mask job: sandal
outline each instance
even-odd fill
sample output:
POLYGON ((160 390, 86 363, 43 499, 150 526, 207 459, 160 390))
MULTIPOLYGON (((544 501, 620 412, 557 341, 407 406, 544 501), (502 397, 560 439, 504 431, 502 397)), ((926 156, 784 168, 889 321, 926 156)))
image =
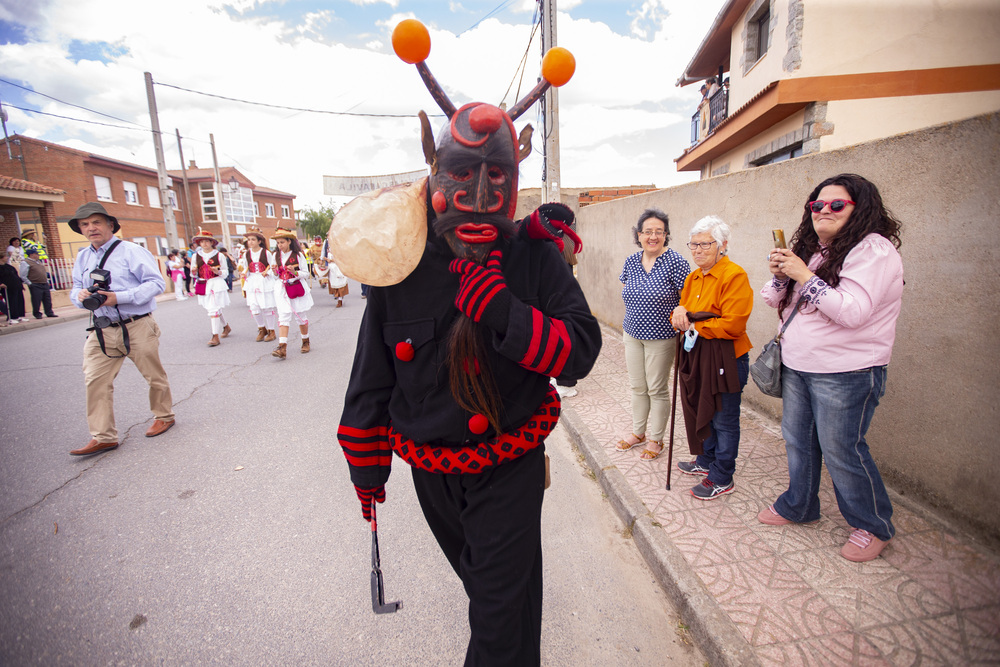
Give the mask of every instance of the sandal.
POLYGON ((645 437, 636 435, 634 433, 629 436, 635 439, 635 442, 629 442, 625 439, 620 439, 615 447, 616 451, 623 452, 627 451, 636 446, 645 442, 645 437))
POLYGON ((650 440, 649 443, 659 445, 659 447, 655 452, 647 447, 640 455, 640 459, 645 460, 653 460, 657 458, 662 452, 664 446, 662 441, 659 442, 654 440, 650 440))

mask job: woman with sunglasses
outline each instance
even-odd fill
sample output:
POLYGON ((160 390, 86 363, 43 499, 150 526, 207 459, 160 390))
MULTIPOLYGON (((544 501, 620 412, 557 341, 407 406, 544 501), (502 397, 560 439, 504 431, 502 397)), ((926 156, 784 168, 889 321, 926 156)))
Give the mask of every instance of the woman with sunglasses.
POLYGON ((705 477, 689 493, 699 500, 712 500, 735 490, 733 479, 741 434, 740 415, 742 392, 749 375, 749 350, 753 347, 745 330, 753 305, 753 292, 744 269, 728 258, 728 245, 731 233, 728 225, 717 216, 708 216, 695 223, 690 232, 688 245, 697 268, 688 276, 681 293, 680 305, 672 312, 671 323, 677 330, 685 333, 684 351, 678 362, 678 373, 681 380, 685 425, 691 450, 698 458, 677 465, 687 475, 705 477))
POLYGON ((840 553, 850 561, 863 562, 877 558, 896 531, 891 521, 892 507, 865 438, 874 410, 885 391, 886 368, 891 356, 903 287, 903 266, 898 252, 900 224, 887 210, 875 185, 857 174, 841 174, 823 181, 811 192, 790 249, 774 248, 769 255, 769 267, 773 277, 760 292, 767 304, 776 308, 783 322, 797 306, 798 312, 784 333, 782 343, 782 430, 786 443, 790 479, 789 488, 770 506, 759 513, 759 522, 774 526, 815 521, 820 518, 819 483, 822 460, 826 461, 840 511, 853 531, 840 553))
POLYGON ((618 441, 617 451, 626 451, 648 439, 649 443, 639 457, 645 460, 656 459, 662 450, 667 417, 671 408, 669 393, 669 373, 674 360, 676 331, 669 325, 669 315, 679 302, 679 292, 690 269, 689 263, 677 252, 667 247, 670 238, 667 214, 651 207, 642 213, 632 231, 634 241, 641 250, 626 259, 619 279, 624 285, 622 293, 626 311, 623 323, 625 355, 631 391, 632 429, 630 435, 618 441))

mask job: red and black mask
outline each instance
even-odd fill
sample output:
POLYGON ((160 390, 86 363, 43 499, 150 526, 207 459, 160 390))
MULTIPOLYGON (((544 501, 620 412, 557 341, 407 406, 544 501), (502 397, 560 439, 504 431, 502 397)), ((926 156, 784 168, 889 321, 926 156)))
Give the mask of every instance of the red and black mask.
POLYGON ((502 236, 508 236, 516 232, 513 218, 516 207, 519 153, 519 141, 510 117, 498 107, 482 103, 470 103, 456 111, 438 139, 430 183, 431 205, 435 213, 434 232, 446 241, 456 256, 482 262, 502 236))

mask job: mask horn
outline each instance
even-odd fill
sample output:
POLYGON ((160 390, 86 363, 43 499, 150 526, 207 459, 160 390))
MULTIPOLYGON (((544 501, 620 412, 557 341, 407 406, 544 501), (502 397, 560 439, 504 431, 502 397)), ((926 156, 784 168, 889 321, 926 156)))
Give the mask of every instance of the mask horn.
POLYGON ((508 112, 512 121, 518 118, 539 99, 540 99, 551 86, 549 82, 543 78, 529 93, 512 107, 508 112))
POLYGON ((456 112, 456 108, 440 85, 431 73, 425 62, 421 61, 415 65, 419 73, 427 88, 438 105, 450 120, 456 112))

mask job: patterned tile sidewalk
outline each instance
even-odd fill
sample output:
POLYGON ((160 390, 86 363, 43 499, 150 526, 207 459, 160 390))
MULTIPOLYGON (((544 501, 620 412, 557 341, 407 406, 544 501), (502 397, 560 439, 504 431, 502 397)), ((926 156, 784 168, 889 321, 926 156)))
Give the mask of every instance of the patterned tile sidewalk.
MULTIPOLYGON (((822 519, 810 525, 771 527, 760 524, 755 516, 787 487, 788 473, 780 425, 743 407, 741 447, 735 476, 736 492, 710 502, 695 500, 688 491, 700 479, 678 473, 676 461, 689 459, 681 412, 677 410, 671 491, 666 491, 667 453, 652 461, 639 460, 640 447, 624 453, 615 451, 614 442, 631 431, 628 381, 620 335, 605 327, 603 349, 593 373, 578 385, 579 395, 564 402, 568 419, 564 421, 610 496, 636 494, 635 508, 617 508, 627 524, 642 525, 663 533, 662 549, 644 553, 648 559, 674 560, 672 571, 690 579, 688 590, 674 591, 680 607, 697 617, 687 621, 714 664, 811 665, 945 665, 1000 664, 1000 556, 971 543, 919 508, 893 494, 897 535, 878 560, 860 565, 842 559, 838 551, 851 532, 837 509, 831 481, 825 470, 821 489, 822 519), (619 471, 627 489, 617 492, 614 488, 619 471)), ((669 592, 674 583, 668 575, 660 578, 669 592)))

